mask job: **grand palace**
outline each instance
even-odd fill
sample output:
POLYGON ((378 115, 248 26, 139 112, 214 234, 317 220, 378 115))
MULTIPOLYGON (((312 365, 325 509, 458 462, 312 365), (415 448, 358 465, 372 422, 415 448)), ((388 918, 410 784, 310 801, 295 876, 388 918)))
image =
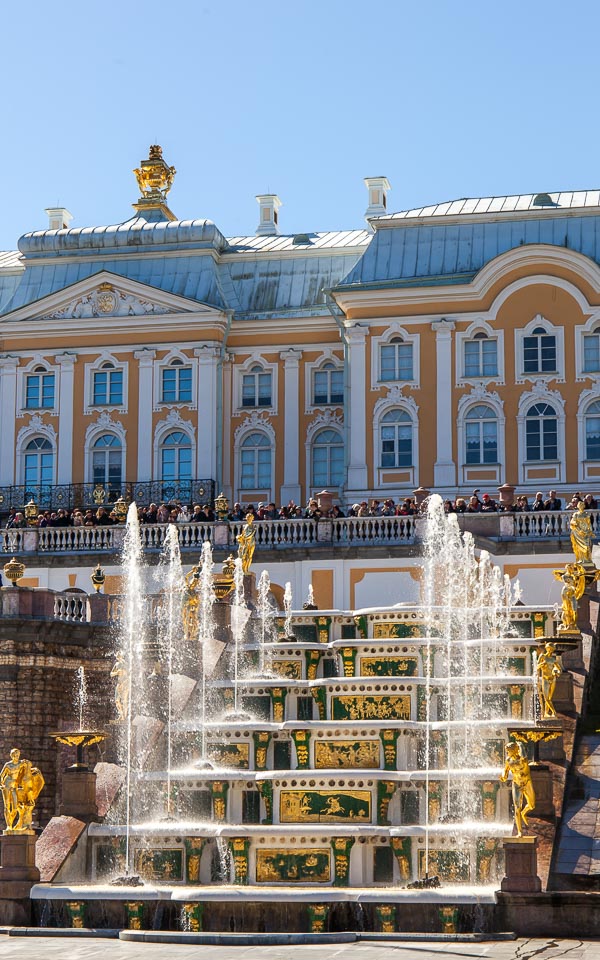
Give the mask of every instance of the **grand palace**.
POLYGON ((366 226, 352 230, 288 235, 282 228, 278 195, 259 195, 256 235, 226 238, 209 219, 177 219, 166 203, 175 173, 155 145, 135 172, 140 192, 131 217, 116 225, 72 228, 66 208, 48 208, 49 228, 23 234, 15 252, 0 253, 0 493, 3 512, 32 500, 40 507, 94 505, 98 489, 107 500, 205 502, 222 490, 231 503, 303 503, 326 487, 344 506, 373 498, 403 498, 419 488, 452 497, 508 484, 527 496, 553 489, 563 498, 600 488, 600 190, 460 200, 388 214, 389 181, 384 177, 367 178, 366 226))

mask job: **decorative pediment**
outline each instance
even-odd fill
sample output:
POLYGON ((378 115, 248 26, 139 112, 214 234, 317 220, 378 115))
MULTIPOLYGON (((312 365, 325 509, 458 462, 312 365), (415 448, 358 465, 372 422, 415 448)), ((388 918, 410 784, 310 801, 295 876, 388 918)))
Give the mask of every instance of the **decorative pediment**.
POLYGON ((37 413, 32 415, 28 423, 21 427, 17 436, 17 447, 20 448, 24 441, 33 436, 42 436, 49 440, 56 447, 57 436, 56 431, 52 424, 44 422, 39 414, 37 413))
POLYGON ((492 405, 498 414, 503 414, 504 404, 498 392, 489 390, 485 382, 479 382, 474 384, 470 391, 462 395, 458 404, 458 411, 459 417, 463 416, 466 409, 476 403, 487 403, 492 405))
POLYGON ((99 435, 105 432, 112 433, 119 437, 122 444, 124 444, 126 432, 121 422, 113 420, 109 412, 105 410, 99 414, 96 420, 87 427, 85 438, 85 443, 87 447, 99 435))
POLYGON ((416 420, 419 408, 412 396, 407 395, 402 392, 402 388, 396 384, 388 388, 386 395, 379 398, 376 403, 374 409, 374 418, 376 419, 387 409, 394 406, 400 406, 408 411, 414 420, 416 420))
POLYGON ((247 432, 249 432, 253 429, 257 429, 265 431, 274 442, 275 437, 275 433, 272 425, 264 413, 260 413, 255 410, 245 418, 243 422, 237 427, 235 434, 235 443, 238 443, 241 436, 247 432))
POLYGON ((41 320, 70 319, 87 319, 114 316, 118 317, 133 316, 143 316, 174 313, 178 312, 162 304, 122 291, 111 283, 105 282, 100 284, 97 288, 72 300, 64 307, 56 311, 40 316, 41 320))
POLYGON ((307 428, 306 435, 306 442, 310 443, 317 432, 322 429, 327 428, 336 429, 341 431, 343 428, 343 418, 331 410, 327 409, 318 414, 310 423, 307 428))

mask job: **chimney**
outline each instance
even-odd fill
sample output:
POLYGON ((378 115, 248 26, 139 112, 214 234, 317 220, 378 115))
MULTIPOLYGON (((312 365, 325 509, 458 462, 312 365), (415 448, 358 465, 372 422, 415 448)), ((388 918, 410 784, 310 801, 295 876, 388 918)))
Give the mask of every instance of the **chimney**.
POLYGON ((53 208, 46 208, 45 211, 49 218, 49 229, 54 230, 67 229, 70 222, 73 218, 72 214, 64 207, 55 207, 53 208))
POLYGON ((381 216, 387 213, 387 193, 391 188, 390 184, 386 177, 382 176, 378 177, 365 178, 364 182, 368 190, 368 198, 369 204, 365 214, 365 218, 368 222, 371 217, 381 216))
POLYGON ((279 234, 278 223, 278 210, 282 203, 278 195, 268 194, 266 195, 257 195, 256 199, 259 204, 260 213, 259 216, 259 224, 256 230, 256 235, 263 236, 279 234))

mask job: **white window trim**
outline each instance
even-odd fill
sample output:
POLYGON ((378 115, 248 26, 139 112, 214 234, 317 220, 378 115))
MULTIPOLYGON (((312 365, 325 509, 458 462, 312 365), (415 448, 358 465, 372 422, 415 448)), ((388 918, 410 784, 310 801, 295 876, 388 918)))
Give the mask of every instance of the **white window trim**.
POLYGON ((196 468, 196 433, 193 423, 181 417, 178 409, 172 408, 164 419, 158 422, 155 426, 153 444, 153 478, 158 481, 163 482, 161 467, 161 445, 165 436, 172 432, 180 431, 188 435, 191 443, 191 480, 197 479, 194 475, 196 468))
POLYGON ((31 418, 30 422, 19 429, 16 442, 18 484, 22 486, 25 482, 24 476, 25 470, 25 448, 32 439, 39 437, 49 440, 53 449, 53 474, 51 485, 56 485, 58 453, 58 439, 57 434, 53 426, 42 421, 41 416, 36 413, 31 418))
POLYGON ((101 411, 109 411, 120 414, 126 414, 128 410, 128 362, 118 360, 109 351, 104 351, 94 362, 84 365, 84 414, 89 416, 97 414, 101 411), (123 402, 119 405, 112 404, 100 405, 93 403, 94 374, 100 371, 103 365, 108 362, 117 370, 121 370, 123 375, 123 402))
POLYGON ((397 488, 403 490, 412 489, 419 486, 419 428, 418 407, 413 398, 402 395, 396 384, 389 392, 387 397, 381 398, 376 402, 373 413, 373 475, 375 479, 375 489, 381 488, 387 490, 397 488), (412 467, 395 467, 383 468, 380 463, 381 441, 381 422, 384 415, 392 409, 400 409, 408 413, 411 419, 413 428, 412 445, 412 467), (397 480, 389 481, 385 479, 386 474, 402 472, 411 471, 411 478, 405 483, 399 484, 397 480))
POLYGON ((371 390, 377 390, 395 385, 417 390, 420 386, 420 334, 409 334, 405 328, 396 321, 389 325, 385 333, 380 336, 371 338, 371 390), (389 345, 394 337, 401 337, 405 343, 413 345, 413 376, 411 380, 386 381, 380 380, 380 346, 389 345))
POLYGON ((505 385, 504 334, 504 330, 495 330, 489 323, 482 319, 477 319, 471 323, 465 331, 456 331, 455 338, 456 386, 472 385, 492 383, 499 385, 505 385), (485 333, 489 339, 495 339, 497 343, 497 367, 498 371, 496 375, 487 377, 482 376, 476 377, 465 376, 465 370, 464 356, 465 350, 464 346, 465 342, 473 339, 477 333, 485 333))
MULTIPOLYGON (((596 310, 592 314, 588 319, 585 324, 576 325, 574 329, 575 337, 575 372, 576 382, 581 382, 594 381, 600 377, 600 371, 594 372, 584 372, 584 336, 594 333, 594 328, 600 324, 600 311, 596 310)), ((597 335, 600 337, 600 330, 597 335)))
POLYGON ((566 475, 565 448, 565 400, 558 391, 549 389, 541 378, 536 381, 533 389, 522 394, 520 398, 517 417, 518 443, 519 483, 529 485, 530 481, 527 480, 527 468, 538 462, 526 460, 526 447, 525 424, 527 412, 534 405, 538 403, 547 403, 553 406, 557 415, 557 461, 539 461, 541 466, 545 463, 557 463, 559 468, 556 483, 564 483, 566 475))
POLYGON ((600 400, 600 380, 592 385, 592 387, 582 392, 579 397, 577 415, 578 443, 578 482, 583 483, 593 480, 598 481, 598 477, 591 477, 587 475, 587 467, 588 463, 592 463, 596 466, 600 465, 600 461, 587 461, 586 456, 586 433, 585 426, 586 412, 591 403, 600 400))
POLYGON ((277 412, 278 382, 278 362, 268 362, 258 353, 254 353, 242 364, 234 364, 233 371, 234 375, 233 380, 234 397, 233 398, 234 416, 248 415, 253 411, 271 416, 275 416, 277 412), (243 376, 251 372, 252 367, 259 365, 265 373, 271 372, 271 407, 242 407, 243 376))
POLYGON ((51 363, 47 358, 40 355, 34 357, 25 367, 17 366, 17 411, 16 416, 20 418, 35 413, 57 416, 59 412, 60 365, 51 363), (47 373, 53 373, 55 378, 54 383, 54 402, 53 407, 26 408, 26 386, 27 376, 35 373, 36 367, 44 366, 47 373))
POLYGON ((336 353, 331 349, 326 349, 315 361, 304 363, 305 381, 305 414, 310 414, 319 410, 335 410, 343 408, 343 403, 339 404, 314 404, 313 399, 314 394, 313 387, 314 373, 320 371, 323 366, 328 363, 333 363, 336 369, 343 372, 344 368, 344 364, 343 357, 336 353))
POLYGON ((457 421, 457 442, 460 459, 460 470, 463 484, 465 480, 465 471, 469 469, 484 469, 498 466, 500 478, 504 478, 506 474, 505 427, 504 405, 498 393, 486 391, 485 387, 475 388, 468 394, 464 394, 458 402, 457 421), (465 422, 467 414, 471 408, 480 404, 485 404, 493 408, 497 421, 497 447, 498 457, 497 464, 466 464, 466 427, 465 422))
MULTIPOLYGON (((318 492, 312 483, 312 456, 313 442, 316 435, 322 430, 329 429, 336 430, 341 436, 342 444, 345 450, 345 433, 343 416, 333 412, 337 408, 328 406, 322 410, 308 426, 306 431, 305 450, 305 456, 306 490, 310 491, 311 496, 318 492)), ((345 484, 344 478, 340 487, 333 488, 333 492, 341 492, 345 484)))
POLYGON ((84 475, 87 483, 93 483, 93 471, 92 467, 94 444, 100 436, 107 434, 113 434, 120 440, 122 453, 121 472, 121 483, 125 483, 127 449, 126 448, 126 430, 119 421, 113 421, 108 412, 103 410, 96 422, 90 424, 87 428, 85 436, 84 453, 84 475))
POLYGON ((153 407, 154 413, 172 409, 180 409, 197 410, 198 380, 198 359, 187 355, 178 349, 171 349, 161 360, 155 360, 153 367, 153 394, 154 398, 153 407), (180 360, 183 366, 190 367, 192 371, 192 380, 191 401, 162 401, 162 371, 171 365, 174 359, 180 360))
POLYGON ((234 478, 235 500, 241 502, 246 502, 256 493, 264 494, 270 502, 277 499, 275 495, 275 465, 277 452, 275 431, 272 425, 262 414, 268 415, 264 409, 259 412, 254 410, 237 428, 234 435, 234 463, 235 473, 234 478), (241 489, 241 447, 246 436, 254 432, 262 432, 269 438, 271 446, 271 469, 270 488, 267 492, 262 488, 258 488, 254 491, 250 489, 241 489))
POLYGON ((521 384, 529 382, 534 383, 539 380, 548 381, 565 382, 564 335, 564 327, 555 325, 539 313, 523 328, 515 329, 515 384, 521 384), (534 329, 539 326, 544 327, 549 335, 554 335, 556 344, 556 357, 557 363, 556 372, 543 373, 539 372, 529 374, 523 372, 524 360, 524 339, 532 334, 534 329))

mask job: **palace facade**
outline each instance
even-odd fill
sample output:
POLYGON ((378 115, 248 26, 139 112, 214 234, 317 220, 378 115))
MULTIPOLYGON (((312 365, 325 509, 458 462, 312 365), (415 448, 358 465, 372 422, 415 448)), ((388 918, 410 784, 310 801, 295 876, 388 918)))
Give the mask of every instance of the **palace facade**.
POLYGON ((346 503, 377 497, 404 497, 420 486, 451 496, 510 483, 524 493, 600 491, 600 190, 465 200, 390 215, 386 212, 389 185, 385 177, 368 179, 368 229, 289 235, 279 233, 279 197, 258 196, 260 222, 255 236, 226 238, 210 220, 177 220, 165 201, 174 173, 155 146, 136 172, 141 193, 132 218, 113 226, 70 228, 68 210, 50 208, 50 229, 24 234, 16 251, 0 255, 0 493, 4 503, 20 507, 32 497, 41 506, 92 504, 94 488, 148 502, 176 497, 186 503, 203 502, 222 489, 232 502, 301 502, 326 487, 346 503))

